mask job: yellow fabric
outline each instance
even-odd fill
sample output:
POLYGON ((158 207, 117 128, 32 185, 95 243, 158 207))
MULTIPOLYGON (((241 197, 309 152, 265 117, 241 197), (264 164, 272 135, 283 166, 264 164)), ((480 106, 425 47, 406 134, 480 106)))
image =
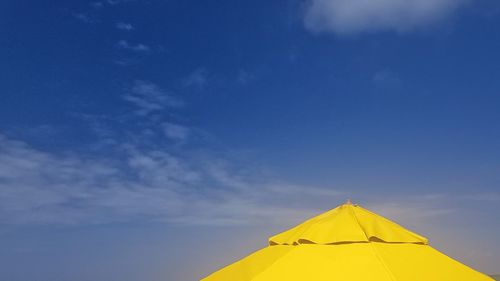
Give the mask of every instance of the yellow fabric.
POLYGON ((493 279, 476 271, 450 258, 429 246, 425 246, 412 244, 400 244, 374 243, 373 244, 384 262, 398 280, 410 281, 435 280, 443 280, 441 281, 452 280, 458 281, 467 280, 473 281, 489 280, 493 279))
POLYGON ((446 256, 427 245, 427 239, 404 229, 400 226, 358 206, 346 204, 311 219, 300 225, 271 238, 269 246, 253 254, 206 277, 201 281, 494 281, 490 278, 446 256))
POLYGON ((309 243, 320 244, 329 244, 347 242, 361 242, 376 241, 393 242, 418 243, 427 244, 428 240, 424 237, 407 230, 395 223, 373 213, 357 205, 345 204, 311 219, 291 229, 270 238, 268 242, 272 245, 280 244, 283 245, 289 245, 309 243))
POLYGON ((267 247, 259 251, 254 253, 243 259, 229 266, 222 269, 204 280, 230 280, 235 281, 252 280, 253 277, 259 274, 268 268, 280 258, 293 249, 293 247, 281 246, 275 246, 271 247, 267 247))

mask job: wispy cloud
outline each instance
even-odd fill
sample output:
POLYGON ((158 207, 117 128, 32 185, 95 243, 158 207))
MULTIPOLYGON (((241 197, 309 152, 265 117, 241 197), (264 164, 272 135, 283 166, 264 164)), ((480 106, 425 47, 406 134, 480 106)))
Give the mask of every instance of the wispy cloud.
POLYGON ((130 31, 134 29, 133 25, 129 23, 122 22, 118 22, 117 24, 116 22, 116 28, 120 30, 130 31))
MULTIPOLYGON (((137 143, 127 138, 122 138, 119 143, 92 153, 69 151, 50 152, 38 149, 26 142, 0 135, 0 216, 0 223, 9 224, 95 224, 136 221, 158 221, 170 223, 197 224, 293 224, 334 206, 351 195, 345 189, 316 187, 296 184, 281 180, 277 180, 234 164, 233 159, 205 151, 199 154, 197 150, 175 149, 166 144, 149 146, 146 142, 137 143)), ((453 196, 438 194, 378 200, 370 199, 365 206, 391 219, 413 226, 434 218, 442 219, 456 214, 463 200, 498 200, 498 193, 463 196, 453 196)), ((164 122, 150 125, 149 130, 162 132, 172 139, 187 139, 192 129, 172 122, 164 122)), ((130 131, 129 135, 142 133, 130 131)))
POLYGON ((255 75, 254 74, 244 70, 239 70, 237 75, 236 80, 237 82, 243 84, 247 84, 256 79, 255 75))
POLYGON ((166 122, 162 124, 163 130, 166 137, 175 141, 186 141, 191 134, 192 134, 192 130, 188 127, 181 125, 169 122, 166 122))
POLYGON ((93 2, 89 4, 91 5, 91 6, 96 9, 100 9, 104 6, 103 2, 93 2))
POLYGON ((164 109, 174 107, 179 107, 183 105, 183 102, 178 99, 174 97, 167 91, 161 88, 157 85, 151 82, 147 81, 137 80, 132 88, 128 94, 124 95, 124 99, 129 102, 135 105, 137 109, 134 112, 139 115, 146 115, 152 112, 164 110, 164 109))
POLYGON ((385 31, 393 31, 402 32, 424 27, 445 19, 455 12, 459 8, 468 2, 467 0, 422 0, 418 1, 408 0, 385 0, 381 1, 361 0, 311 0, 305 15, 305 25, 307 29, 316 32, 329 31, 341 34, 349 34, 362 32, 385 31))
POLYGON ((152 49, 149 46, 141 43, 135 44, 130 44, 128 41, 124 40, 120 40, 117 44, 118 47, 123 49, 138 52, 148 52, 152 49))
MULTIPOLYGON (((139 220, 144 221, 160 221, 195 224, 238 224, 268 222, 272 220, 293 219, 312 214, 314 209, 300 209, 296 210, 285 205, 265 204, 265 198, 270 195, 288 196, 295 193, 308 194, 308 187, 297 187, 289 189, 265 182, 258 182, 238 175, 238 171, 226 166, 221 173, 221 167, 209 163, 220 163, 221 159, 207 159, 195 161, 173 154, 166 149, 141 149, 131 144, 125 145, 120 150, 120 160, 106 155, 111 155, 105 152, 98 157, 86 156, 69 152, 65 153, 51 153, 39 150, 24 142, 0 136, 0 222, 19 224, 54 224, 102 223, 139 220)), ((311 189, 311 195, 334 196, 338 194, 330 190, 311 189)))
POLYGON ((110 5, 115 5, 128 1, 132 1, 130 0, 106 0, 105 2, 110 5))
POLYGON ((97 1, 90 3, 91 6, 97 9, 100 9, 106 6, 115 6, 122 3, 134 1, 135 0, 103 0, 101 1, 97 1))
POLYGON ((86 23, 90 24, 97 23, 100 21, 92 17, 87 14, 83 13, 77 13, 72 15, 80 21, 86 23))
POLYGON ((226 153, 211 150, 178 146, 178 142, 185 142, 197 134, 197 130, 161 117, 151 119, 152 113, 182 105, 173 95, 152 82, 137 80, 124 97, 130 117, 117 119, 135 124, 125 128, 116 123, 116 117, 83 115, 81 120, 86 121, 96 134, 96 145, 87 145, 89 152, 83 149, 52 152, 40 149, 26 142, 0 134, 0 219, 0 223, 15 224, 95 224, 136 221, 157 221, 188 224, 231 224, 292 223, 317 213, 318 204, 297 205, 290 202, 305 202, 309 199, 335 201, 341 193, 335 189, 303 186, 277 180, 248 168, 244 168, 226 153))
MULTIPOLYGON (((350 196, 346 189, 340 188, 302 185, 276 178, 241 165, 226 153, 203 148, 176 145, 190 140, 196 132, 194 128, 169 120, 171 116, 151 118, 158 112, 169 109, 178 109, 183 104, 172 93, 149 81, 137 80, 123 97, 127 105, 126 112, 131 112, 124 122, 131 122, 130 126, 114 126, 113 119, 108 116, 85 116, 84 120, 90 123, 97 136, 96 145, 86 145, 92 149, 53 151, 41 149, 27 142, 0 134, 0 224, 95 224, 137 221, 158 221, 170 223, 197 224, 293 224, 334 206, 350 196)), ((368 207, 398 221, 420 221, 426 219, 447 216, 455 211, 451 204, 442 204, 443 195, 430 195, 425 197, 391 203, 386 200, 369 203, 368 207)), ((481 201, 486 196, 474 196, 481 201)))
POLYGON ((117 65, 125 67, 126 66, 130 66, 136 64, 140 62, 140 59, 136 58, 128 57, 124 57, 126 58, 122 58, 113 60, 113 63, 117 65))
POLYGON ((186 77, 184 78, 182 82, 185 87, 192 87, 200 89, 204 88, 208 81, 208 72, 206 69, 202 68, 198 68, 192 72, 186 77))

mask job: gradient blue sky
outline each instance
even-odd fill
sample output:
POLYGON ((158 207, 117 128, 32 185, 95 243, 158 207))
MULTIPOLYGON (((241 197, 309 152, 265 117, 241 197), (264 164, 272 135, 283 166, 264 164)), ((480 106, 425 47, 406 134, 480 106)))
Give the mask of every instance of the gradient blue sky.
POLYGON ((0 222, 0 279, 12 281, 51 280, 193 281, 265 245, 267 237, 317 213, 334 207, 349 198, 430 238, 432 245, 457 259, 487 273, 496 273, 500 267, 500 73, 500 5, 493 0, 391 0, 379 1, 357 0, 199 1, 161 0, 27 1, 4 0, 0 2, 0 222))

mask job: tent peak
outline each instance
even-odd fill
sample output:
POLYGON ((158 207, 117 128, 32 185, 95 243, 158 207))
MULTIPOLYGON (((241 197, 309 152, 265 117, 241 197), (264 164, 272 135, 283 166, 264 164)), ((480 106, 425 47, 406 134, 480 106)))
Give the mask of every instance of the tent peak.
POLYGON ((357 204, 353 204, 351 200, 347 200, 347 202, 331 210, 312 218, 293 228, 269 238, 269 245, 288 245, 311 244, 329 244, 352 243, 384 242, 389 243, 401 243, 428 244, 428 240, 424 237, 412 232, 393 222, 368 210, 363 208, 357 204))

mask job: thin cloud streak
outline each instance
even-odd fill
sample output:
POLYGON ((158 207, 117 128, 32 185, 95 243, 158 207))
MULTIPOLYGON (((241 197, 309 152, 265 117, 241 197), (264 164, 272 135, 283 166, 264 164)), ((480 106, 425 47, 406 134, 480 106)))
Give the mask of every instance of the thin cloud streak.
POLYGON ((120 30, 129 31, 134 30, 134 28, 132 24, 123 22, 119 22, 116 24, 116 28, 120 30))
POLYGON ((147 52, 151 51, 151 48, 147 45, 140 43, 133 45, 135 44, 130 44, 128 41, 124 40, 120 40, 119 42, 118 40, 117 46, 122 49, 128 50, 136 52, 147 52))
POLYGON ((91 24, 97 23, 100 21, 84 13, 77 13, 72 15, 80 21, 84 23, 91 24))
POLYGON ((199 89, 201 89, 205 87, 208 82, 208 72, 206 69, 202 68, 198 68, 192 72, 186 77, 182 81, 184 86, 187 87, 193 87, 199 89))
POLYGON ((184 103, 175 97, 167 91, 162 89, 157 85, 148 81, 136 80, 134 83, 134 85, 128 94, 124 95, 123 99, 134 105, 136 109, 133 111, 137 114, 143 116, 156 111, 161 111, 167 108, 175 108, 182 107, 184 103))

